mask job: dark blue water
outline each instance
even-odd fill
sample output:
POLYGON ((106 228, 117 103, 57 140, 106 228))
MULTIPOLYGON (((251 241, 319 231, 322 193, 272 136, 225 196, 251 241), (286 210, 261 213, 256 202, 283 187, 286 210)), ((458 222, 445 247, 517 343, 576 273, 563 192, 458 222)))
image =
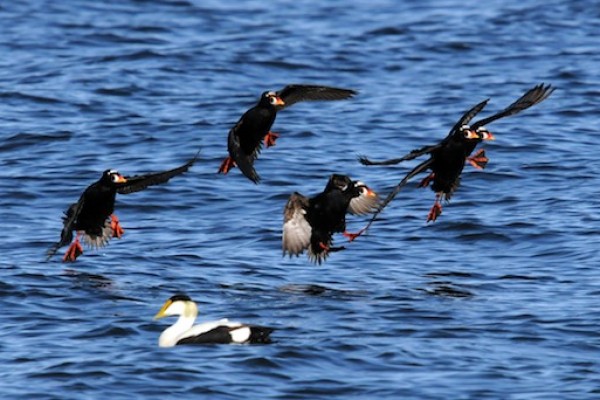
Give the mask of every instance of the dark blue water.
MULTIPOLYGON (((600 8, 595 2, 491 0, 477 4, 455 0, 394 2, 266 1, 38 1, 30 0, 0 4, 1 249, 0 288, 0 394, 6 399, 258 398, 285 399, 595 399, 600 398, 600 314, 598 150, 600 8), (559 88, 544 104, 488 126, 498 140, 485 146, 491 161, 483 173, 466 166, 461 187, 436 224, 424 223, 434 195, 411 184, 390 205, 368 233, 318 267, 305 258, 283 259, 280 246, 283 207, 290 192, 318 193, 331 172, 345 173, 386 194, 414 164, 366 168, 355 161, 359 153, 377 159, 392 158, 441 139, 465 109, 490 96, 487 114, 500 110, 540 81, 559 88), (201 146, 203 155, 190 172, 166 185, 118 198, 117 211, 127 233, 99 252, 87 251, 74 265, 61 264, 59 256, 45 263, 44 252, 59 237, 62 211, 107 167, 131 174, 168 169, 186 162, 201 146), (282 135, 276 147, 263 152, 256 166, 264 181, 256 187, 236 170, 224 177, 215 173, 226 152, 226 133, 263 90, 279 89, 288 83, 317 83, 357 89, 361 93, 354 101, 296 105, 280 114, 273 129, 282 135), (277 327, 273 345, 157 348, 158 335, 172 321, 151 318, 174 292, 186 292, 198 301, 202 319, 229 318, 277 327)), ((358 230, 366 218, 349 218, 349 230, 358 230)))

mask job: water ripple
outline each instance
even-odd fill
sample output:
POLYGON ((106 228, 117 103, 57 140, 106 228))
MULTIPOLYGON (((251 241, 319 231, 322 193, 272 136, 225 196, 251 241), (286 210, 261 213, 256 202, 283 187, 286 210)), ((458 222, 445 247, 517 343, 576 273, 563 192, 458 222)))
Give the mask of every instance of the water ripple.
MULTIPOLYGON (((379 0, 351 5, 328 2, 269 4, 252 0, 232 3, 177 0, 105 2, 9 2, 0 6, 0 14, 6 21, 0 43, 8 56, 0 60, 2 173, 0 205, 3 228, 0 299, 3 311, 0 346, 4 368, 0 391, 6 398, 169 398, 173 397, 305 399, 336 398, 596 398, 598 394, 598 239, 596 110, 600 81, 597 77, 597 11, 576 2, 489 2, 467 6, 454 0, 432 3, 379 0), (491 161, 483 172, 465 166, 461 186, 436 223, 424 221, 435 194, 417 188, 418 177, 404 188, 363 238, 348 244, 340 234, 334 241, 347 247, 318 267, 306 259, 281 257, 282 209, 291 192, 318 194, 333 171, 364 180, 384 196, 416 163, 387 168, 365 167, 356 162, 358 153, 385 160, 442 139, 464 110, 489 97, 484 117, 499 111, 529 87, 543 81, 559 88, 547 101, 523 113, 489 124, 497 139, 484 147, 491 161), (60 256, 44 262, 45 250, 60 237, 62 212, 108 167, 132 174, 168 169, 188 160, 201 147, 201 159, 187 174, 161 186, 117 198, 116 210, 126 230, 124 237, 97 251, 88 251, 73 265, 60 264, 60 256), (215 174, 226 152, 226 133, 262 92, 298 82, 356 88, 360 93, 353 101, 297 104, 279 113, 273 129, 281 135, 276 147, 264 149, 256 164, 264 179, 260 186, 251 184, 235 169, 226 176, 215 174), (159 349, 157 338, 173 319, 151 320, 165 300, 176 292, 186 292, 199 302, 200 321, 225 318, 276 327, 269 346, 195 346, 159 349)), ((348 229, 359 229, 367 218, 348 217, 348 229)))

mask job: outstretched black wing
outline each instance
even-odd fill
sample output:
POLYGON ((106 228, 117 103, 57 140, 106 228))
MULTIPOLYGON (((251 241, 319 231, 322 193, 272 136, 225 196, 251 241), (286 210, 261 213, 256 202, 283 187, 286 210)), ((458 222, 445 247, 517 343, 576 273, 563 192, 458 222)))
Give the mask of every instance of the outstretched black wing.
POLYGON ((231 158, 233 159, 240 170, 246 177, 255 183, 258 184, 261 179, 254 168, 254 162, 260 153, 262 146, 261 139, 246 135, 239 135, 238 131, 244 123, 243 117, 230 131, 228 135, 228 150, 231 158))
POLYGON ((526 93, 513 103, 503 110, 489 117, 476 122, 471 127, 474 129, 483 126, 501 118, 516 114, 528 108, 541 102, 550 96, 555 89, 550 85, 545 85, 542 83, 527 91, 526 93))
POLYGON ((199 153, 197 153, 196 156, 185 164, 172 170, 156 173, 126 177, 126 182, 117 184, 117 192, 120 194, 128 194, 140 191, 150 186, 165 183, 175 176, 186 172, 197 160, 199 153))
POLYGON ((284 109, 295 103, 302 101, 342 100, 350 98, 358 93, 354 90, 314 85, 291 84, 286 86, 276 94, 285 102, 284 109))
POLYGON ((74 225, 83 207, 84 203, 84 197, 83 194, 77 202, 70 205, 63 218, 63 228, 61 232, 61 236, 60 241, 56 243, 48 250, 47 255, 47 260, 51 258, 58 250, 60 248, 64 246, 69 244, 73 239, 73 235, 74 225))
POLYGON ((462 126, 469 123, 475 116, 485 108, 490 99, 489 98, 481 102, 476 105, 463 114, 463 115, 456 123, 449 132, 448 137, 452 136, 462 126))
POLYGON ((367 224, 361 231, 361 233, 366 231, 373 223, 386 206, 390 203, 401 190, 413 177, 426 170, 430 167, 433 162, 431 158, 421 163, 414 168, 403 178, 399 184, 395 186, 391 193, 386 197, 380 205, 378 209, 374 214, 371 219, 367 224))
POLYGON ((466 112, 462 116, 451 129, 447 137, 439 143, 434 145, 425 146, 421 148, 413 150, 405 156, 399 158, 382 161, 373 161, 364 156, 359 156, 359 161, 364 165, 394 165, 406 161, 414 159, 426 154, 430 154, 434 151, 442 147, 451 136, 462 126, 469 123, 475 115, 477 115, 486 105, 489 100, 488 98, 473 107, 466 112))
POLYGON ((399 158, 382 161, 373 161, 364 156, 359 156, 359 162, 364 165, 370 166, 371 165, 394 165, 404 161, 411 160, 419 157, 425 154, 429 154, 443 146, 444 141, 443 141, 435 145, 431 145, 423 147, 419 149, 414 150, 404 156, 399 158))

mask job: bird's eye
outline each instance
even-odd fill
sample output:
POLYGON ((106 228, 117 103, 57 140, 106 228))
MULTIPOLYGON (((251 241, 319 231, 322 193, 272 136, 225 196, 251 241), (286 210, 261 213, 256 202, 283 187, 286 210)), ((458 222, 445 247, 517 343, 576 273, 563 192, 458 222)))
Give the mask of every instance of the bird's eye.
POLYGON ((112 174, 111 175, 111 181, 116 183, 118 180, 118 175, 114 173, 112 174))
POLYGON ((273 105, 277 104, 277 98, 273 96, 271 96, 269 100, 271 102, 269 103, 273 105))

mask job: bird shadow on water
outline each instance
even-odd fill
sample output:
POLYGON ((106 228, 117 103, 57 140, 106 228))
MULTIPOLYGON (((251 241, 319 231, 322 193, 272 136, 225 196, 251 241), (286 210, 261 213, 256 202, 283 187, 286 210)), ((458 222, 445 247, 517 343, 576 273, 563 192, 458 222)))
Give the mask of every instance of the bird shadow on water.
POLYGON ((470 298, 476 296, 472 291, 465 288, 464 285, 453 282, 456 279, 465 279, 473 278, 473 275, 469 273, 448 271, 450 272, 434 272, 425 274, 424 277, 432 280, 427 283, 427 287, 416 289, 430 295, 439 297, 456 298, 470 298))
POLYGON ((238 283, 228 284, 222 283, 218 286, 223 290, 226 290, 230 295, 235 293, 242 294, 248 294, 250 291, 254 295, 273 296, 273 288, 277 294, 327 297, 332 298, 365 297, 370 294, 365 290, 343 289, 335 288, 318 284, 304 283, 291 283, 273 287, 269 286, 255 285, 243 283, 238 283))
POLYGON ((317 284, 286 284, 278 288, 279 292, 297 295, 317 296, 332 297, 359 297, 368 296, 369 293, 365 290, 342 289, 338 289, 317 284))
POLYGON ((61 275, 65 277, 71 281, 74 289, 81 289, 103 295, 112 299, 117 299, 135 301, 139 300, 125 296, 121 292, 121 290, 113 280, 103 275, 79 271, 71 268, 66 268, 62 271, 61 275))

